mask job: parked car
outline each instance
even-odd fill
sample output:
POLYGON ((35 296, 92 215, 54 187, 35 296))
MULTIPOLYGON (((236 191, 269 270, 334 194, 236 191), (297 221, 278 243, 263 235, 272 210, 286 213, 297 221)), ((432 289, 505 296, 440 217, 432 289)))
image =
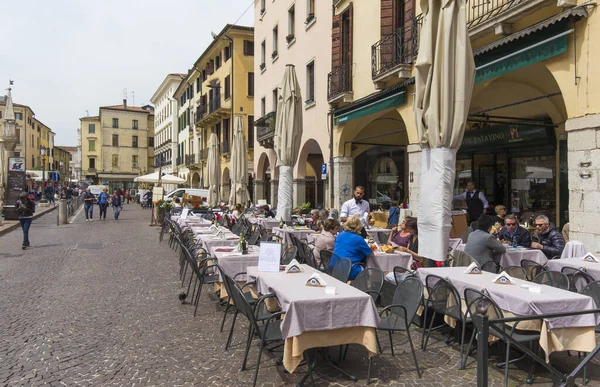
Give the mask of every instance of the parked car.
POLYGON ((208 196, 208 190, 206 189, 184 188, 179 188, 172 191, 165 195, 164 200, 167 201, 172 201, 174 197, 177 197, 182 198, 184 193, 189 194, 187 195, 199 196, 205 198, 209 197, 208 196))
POLYGON ((104 185, 91 185, 86 188, 89 188, 91 193, 95 195, 97 197, 105 188, 108 189, 108 187, 104 185))

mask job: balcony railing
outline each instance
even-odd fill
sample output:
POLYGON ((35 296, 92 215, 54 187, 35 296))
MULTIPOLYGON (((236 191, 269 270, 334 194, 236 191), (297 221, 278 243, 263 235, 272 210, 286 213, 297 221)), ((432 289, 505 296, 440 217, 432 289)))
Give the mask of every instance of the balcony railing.
POLYGON ((214 97, 206 104, 202 104, 197 107, 196 114, 195 123, 204 126, 202 123, 204 121, 205 124, 210 124, 211 122, 220 120, 224 115, 230 114, 231 104, 231 100, 224 100, 222 95, 218 93, 212 96, 214 97), (205 120, 208 118, 207 122, 205 120))
MULTIPOLYGON (((257 120, 254 124, 256 128, 256 141, 263 147, 269 149, 273 149, 274 145, 274 131, 276 114, 273 110, 257 120)), ((250 143, 249 146, 250 149, 250 143)))
POLYGON ((196 112, 195 119, 195 123, 197 123, 202 120, 207 113, 208 109, 206 104, 202 104, 197 107, 196 112))
POLYGON ((227 142, 222 142, 221 147, 221 151, 223 155, 231 153, 230 152, 230 144, 227 140, 227 142))
POLYGON ((469 29, 505 12, 515 6, 528 2, 527 0, 523 1, 519 0, 468 0, 466 8, 467 10, 467 26, 469 29))
POLYGON ((212 96, 214 97, 210 100, 208 105, 209 109, 209 114, 211 114, 221 108, 221 97, 220 93, 218 93, 212 96))
POLYGON ((88 168, 88 172, 94 172, 95 173, 96 172, 96 168, 88 168))
POLYGON ((195 164, 195 154, 191 154, 189 155, 185 155, 185 164, 186 166, 190 166, 195 164))
POLYGON ((419 32, 422 25, 422 15, 419 15, 402 27, 397 29, 391 34, 383 36, 381 40, 371 46, 371 50, 372 78, 374 79, 379 77, 390 71, 395 69, 404 64, 411 64, 417 55, 419 40, 419 32))
POLYGON ((177 157, 176 160, 176 165, 182 165, 184 161, 182 157, 177 157))
POLYGON ((352 83, 350 70, 351 68, 349 64, 344 64, 332 70, 328 75, 328 99, 330 100, 342 94, 352 91, 352 83))

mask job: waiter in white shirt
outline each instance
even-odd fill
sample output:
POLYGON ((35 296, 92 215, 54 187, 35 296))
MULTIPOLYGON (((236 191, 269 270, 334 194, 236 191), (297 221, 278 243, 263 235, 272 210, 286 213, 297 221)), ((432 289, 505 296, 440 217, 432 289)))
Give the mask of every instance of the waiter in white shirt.
POLYGON ((365 190, 363 186, 357 185, 354 191, 354 197, 344 203, 341 208, 340 219, 341 222, 345 222, 349 217, 358 214, 362 220, 364 218, 364 214, 369 213, 370 207, 369 203, 365 200, 363 200, 365 190))

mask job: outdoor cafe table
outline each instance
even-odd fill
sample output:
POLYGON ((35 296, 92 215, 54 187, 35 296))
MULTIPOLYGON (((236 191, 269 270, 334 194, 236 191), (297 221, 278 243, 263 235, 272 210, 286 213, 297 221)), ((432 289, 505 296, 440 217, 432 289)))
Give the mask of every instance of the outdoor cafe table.
POLYGON ((412 255, 408 253, 395 251, 392 253, 378 252, 374 252, 374 254, 368 257, 366 262, 368 267, 375 267, 381 269, 385 273, 392 272, 395 266, 399 266, 408 269, 413 262, 412 255))
MULTIPOLYGON (((237 273, 246 272, 247 266, 257 266, 259 258, 259 246, 254 246, 250 245, 248 248, 248 254, 243 255, 241 252, 234 251, 236 247, 213 247, 210 252, 212 257, 217 258, 218 264, 223 270, 225 274, 233 278, 237 273)), ((246 275, 236 278, 237 281, 246 281, 246 275)), ((220 272, 219 274, 219 282, 223 282, 220 272)))
POLYGON ((279 237, 287 244, 291 244, 292 242, 290 235, 294 236, 298 239, 302 241, 307 242, 307 237, 315 233, 316 232, 312 230, 307 228, 285 228, 275 227, 272 229, 272 233, 279 237))
POLYGON ((568 267, 576 269, 583 269, 596 280, 600 280, 600 263, 598 263, 583 261, 582 257, 578 258, 571 258, 557 259, 549 260, 546 266, 548 270, 555 271, 561 271, 563 267, 568 267))
POLYGON ((260 225, 267 230, 271 231, 274 227, 278 227, 280 223, 280 221, 276 219, 252 216, 246 216, 246 218, 250 223, 254 224, 258 224, 260 225))
MULTIPOLYGON (((548 262, 547 258, 541 250, 537 249, 530 249, 522 247, 515 248, 507 247, 505 252, 501 256, 499 264, 503 267, 514 266, 521 266, 521 261, 525 259, 533 261, 543 266, 548 262)), ((455 249, 457 250, 464 251, 466 244, 461 244, 455 249)))
POLYGON ((203 248, 208 252, 210 252, 212 248, 222 246, 230 246, 235 247, 239 242, 239 237, 232 233, 223 233, 217 237, 211 234, 201 234, 195 235, 196 240, 201 241, 203 248))
MULTIPOLYGON (((492 281, 497 275, 492 273, 484 272, 480 274, 464 274, 465 267, 445 267, 441 268, 420 268, 417 272, 421 280, 425 285, 426 277, 431 274, 446 278, 456 287, 462 299, 465 288, 470 288, 480 291, 486 289, 491 299, 495 301, 503 311, 506 317, 527 316, 535 316, 541 314, 574 312, 586 310, 594 310, 596 306, 592 298, 576 293, 544 285, 537 284, 514 278, 516 285, 506 284, 497 284, 492 281), (520 285, 530 286, 534 285, 541 288, 541 293, 533 293, 520 285)), ((589 352, 596 346, 595 327, 600 320, 593 314, 571 316, 541 320, 528 320, 517 324, 519 329, 540 331, 539 343, 546 355, 546 361, 549 361, 549 356, 552 352, 569 350, 589 352)), ((467 309, 463 300, 463 310, 467 309)))
POLYGON ((303 358, 303 352, 309 349, 348 344, 360 344, 367 348, 369 358, 378 353, 375 334, 380 318, 371 296, 324 273, 318 273, 328 285, 336 288, 336 295, 325 294, 325 287, 316 287, 306 286, 305 283, 315 270, 307 265, 301 265, 303 272, 299 273, 271 272, 259 272, 256 266, 247 268, 248 277, 256 279, 258 291, 263 294, 273 293, 285 314, 281 327, 283 339, 285 339, 283 364, 289 372, 293 372, 303 358))

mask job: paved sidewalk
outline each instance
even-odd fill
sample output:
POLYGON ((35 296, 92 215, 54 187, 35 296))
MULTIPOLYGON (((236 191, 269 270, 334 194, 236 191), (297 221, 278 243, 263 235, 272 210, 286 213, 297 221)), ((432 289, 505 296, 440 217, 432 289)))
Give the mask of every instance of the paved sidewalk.
MULTIPOLYGON (((20 227, 19 220, 4 220, 0 226, 0 236, 1 236, 11 231, 20 227)), ((36 212, 34 215, 34 220, 48 213, 58 209, 58 206, 41 207, 36 203, 36 212)))
MULTIPOLYGON (((0 385, 87 385, 240 386, 251 385, 258 347, 253 344, 249 359, 249 371, 240 371, 247 326, 240 315, 233 340, 233 348, 224 353, 227 332, 218 332, 223 313, 206 287, 203 292, 198 316, 193 318, 193 307, 179 304, 177 295, 181 291, 177 255, 164 243, 158 243, 158 228, 149 227, 150 212, 128 203, 116 222, 110 210, 106 221, 99 221, 96 206, 94 222, 85 222, 81 212, 72 224, 56 226, 55 214, 50 213, 34 221, 31 230, 31 249, 22 251, 20 231, 12 231, 0 239, 0 385)), ((444 337, 434 333, 426 352, 418 350, 419 363, 424 371, 424 378, 418 380, 405 336, 395 333, 396 357, 391 357, 386 336, 381 336, 385 352, 373 361, 373 385, 414 386, 476 386, 476 365, 471 357, 465 371, 458 371, 458 346, 445 346, 444 337)), ((347 361, 342 364, 360 379, 356 384, 326 366, 317 365, 316 386, 344 386, 365 385, 367 366, 364 348, 355 345, 350 347, 347 361)), ((260 386, 294 385, 305 373, 301 368, 291 376, 275 364, 280 352, 263 354, 258 380, 260 386)), ((512 367, 510 385, 524 385, 525 373, 512 367)), ((490 366, 490 385, 502 385, 502 374, 490 366)), ((599 385, 600 373, 596 367, 590 367, 591 385, 599 385)), ((538 377, 535 385, 550 385, 548 378, 538 377)), ((571 363, 578 357, 575 353, 570 360, 565 355, 564 364, 571 363)), ((414 342, 420 343, 420 335, 415 329, 414 342)))

